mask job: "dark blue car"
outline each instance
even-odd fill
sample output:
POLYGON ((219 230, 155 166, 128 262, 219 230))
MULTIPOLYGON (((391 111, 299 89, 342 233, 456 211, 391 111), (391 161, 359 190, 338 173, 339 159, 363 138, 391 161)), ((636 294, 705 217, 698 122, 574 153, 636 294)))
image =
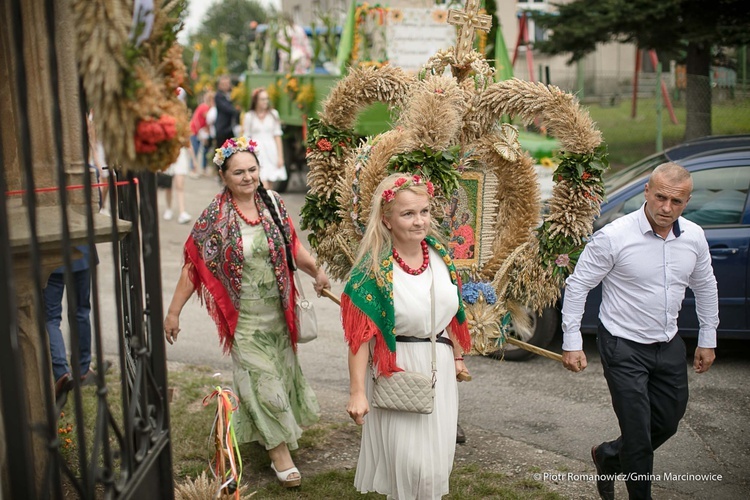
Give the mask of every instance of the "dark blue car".
MULTIPOLYGON (((715 136, 687 142, 651 156, 605 179, 606 202, 602 205, 601 216, 594 222, 594 231, 617 218, 640 208, 645 200, 644 187, 651 172, 657 165, 670 161, 680 164, 691 172, 694 186, 692 196, 682 216, 703 227, 710 248, 714 272, 718 283, 720 324, 717 338, 750 338, 750 313, 748 293, 750 278, 749 256, 750 238, 750 205, 748 199, 750 188, 750 135, 715 136)), ((559 309, 549 308, 536 322, 532 331, 523 340, 542 347, 548 345, 560 325, 559 309)), ((688 288, 678 320, 679 333, 686 337, 697 337, 698 327, 694 296, 688 288)), ((601 284, 588 295, 582 326, 582 333, 595 333, 598 325, 598 313, 601 300, 601 284)), ((506 359, 522 359, 529 356, 522 352, 514 352, 510 357, 506 351, 506 359)))

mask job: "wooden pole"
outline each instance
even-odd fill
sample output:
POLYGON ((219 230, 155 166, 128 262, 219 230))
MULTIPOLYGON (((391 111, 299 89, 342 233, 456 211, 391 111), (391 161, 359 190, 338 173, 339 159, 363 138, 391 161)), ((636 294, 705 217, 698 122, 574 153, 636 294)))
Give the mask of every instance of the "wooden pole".
MULTIPOLYGON (((656 131, 657 129, 656 138, 656 151, 659 152, 663 150, 663 140, 662 107, 662 95, 657 88, 656 93, 656 131)), ((661 62, 657 62, 656 66, 657 80, 657 87, 661 85, 661 76, 662 66, 661 62)))
POLYGON ((661 77, 661 73, 658 58, 655 50, 649 50, 649 56, 654 67, 656 71, 658 71, 657 77, 660 84, 661 94, 669 112, 670 118, 673 124, 677 125, 679 122, 676 117, 666 85, 666 84, 661 77))
MULTIPOLYGON (((512 337, 507 337, 506 342, 538 355, 560 362, 562 362, 562 355, 550 351, 527 343, 512 337)), ((330 299, 338 305, 341 303, 340 298, 335 295, 328 289, 323 289, 322 294, 330 299)))
POLYGON ((642 53, 640 48, 636 46, 636 57, 634 73, 633 82, 632 100, 631 107, 631 118, 636 118, 637 114, 637 106, 638 82, 641 63, 641 55, 642 53))

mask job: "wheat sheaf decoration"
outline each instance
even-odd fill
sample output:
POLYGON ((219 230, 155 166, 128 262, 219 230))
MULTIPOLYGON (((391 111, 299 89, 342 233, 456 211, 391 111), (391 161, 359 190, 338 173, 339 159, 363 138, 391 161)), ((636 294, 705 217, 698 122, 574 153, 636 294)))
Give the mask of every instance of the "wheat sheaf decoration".
POLYGON ((514 79, 494 83, 492 67, 475 50, 457 56, 452 48, 434 55, 417 75, 408 75, 397 68, 355 69, 333 89, 317 119, 311 121, 308 139, 309 193, 302 211, 303 227, 311 230, 310 243, 332 278, 347 279, 368 217, 372 194, 381 180, 394 172, 408 171, 429 178, 437 188, 433 203, 433 217, 443 229, 464 282, 463 292, 475 353, 487 354, 503 346, 509 323, 522 324, 529 309, 539 311, 558 300, 564 280, 572 271, 599 212, 603 194, 602 174, 609 165, 600 132, 574 96, 554 86, 514 79), (540 119, 562 147, 556 155, 553 195, 543 216, 534 159, 520 147, 518 129, 500 120, 506 115, 528 124, 540 119), (377 136, 360 141, 353 131, 357 113, 375 100, 391 105, 395 127, 377 136))
POLYGON ((79 73, 82 79, 88 105, 94 110, 94 119, 97 135, 102 141, 109 162, 125 170, 162 171, 177 160, 180 149, 189 137, 188 112, 185 104, 178 97, 178 90, 185 78, 185 69, 182 59, 182 48, 176 41, 180 11, 184 8, 185 0, 155 1, 151 10, 145 10, 132 0, 72 0, 76 31, 76 49, 79 73))

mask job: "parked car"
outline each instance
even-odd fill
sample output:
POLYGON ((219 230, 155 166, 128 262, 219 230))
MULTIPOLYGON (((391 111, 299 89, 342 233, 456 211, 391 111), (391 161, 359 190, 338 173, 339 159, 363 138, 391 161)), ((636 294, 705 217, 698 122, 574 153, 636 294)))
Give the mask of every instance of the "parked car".
MULTIPOLYGON (((750 339, 750 268, 749 263, 750 231, 750 204, 747 197, 750 187, 750 135, 732 136, 713 136, 687 142, 648 157, 604 180, 606 200, 601 209, 601 214, 594 224, 594 231, 616 219, 640 208, 644 201, 644 187, 652 170, 661 163, 671 161, 681 165, 691 172, 694 186, 691 198, 682 216, 698 224, 704 229, 711 253, 714 272, 718 283, 720 325, 717 333, 719 339, 750 339)), ((535 322, 533 330, 514 333, 521 339, 541 347, 547 346, 560 326, 559 303, 557 308, 548 308, 535 322)), ((699 330, 693 293, 688 288, 678 320, 679 334, 685 337, 696 337, 699 330)), ((596 333, 601 295, 601 284, 589 293, 582 323, 582 333, 587 334, 596 333)), ((506 350, 505 358, 519 360, 533 355, 518 349, 506 350)))

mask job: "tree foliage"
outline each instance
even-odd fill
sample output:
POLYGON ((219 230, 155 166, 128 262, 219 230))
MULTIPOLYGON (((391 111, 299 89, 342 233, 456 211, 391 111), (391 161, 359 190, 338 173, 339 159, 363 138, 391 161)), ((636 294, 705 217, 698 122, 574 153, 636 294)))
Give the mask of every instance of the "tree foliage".
MULTIPOLYGON (((204 48, 200 63, 201 68, 208 68, 210 64, 210 53, 209 49, 211 40, 223 40, 226 48, 226 70, 232 74, 238 74, 246 69, 249 52, 249 44, 254 40, 254 31, 250 27, 250 22, 264 23, 268 15, 264 7, 256 0, 220 0, 209 9, 198 31, 191 36, 191 43, 200 42, 204 48)), ((191 0, 196 2, 205 0, 191 0)))
POLYGON ((567 4, 559 5, 557 13, 543 13, 533 14, 537 24, 552 31, 549 41, 535 43, 536 49, 553 55, 567 53, 571 54, 569 62, 577 61, 595 49, 597 43, 615 41, 636 43, 640 48, 673 51, 685 50, 690 43, 702 45, 742 45, 750 42, 750 2, 746 0, 644 0, 577 0, 567 4))
POLYGON ((615 41, 635 43, 640 48, 684 54, 688 79, 686 102, 687 114, 685 138, 689 139, 711 134, 711 93, 709 77, 712 46, 741 45, 750 43, 750 0, 597 0, 576 0, 567 4, 557 5, 558 12, 533 14, 538 26, 552 30, 549 40, 535 43, 535 49, 553 55, 570 53, 569 63, 577 61, 596 49, 597 44, 615 41))

